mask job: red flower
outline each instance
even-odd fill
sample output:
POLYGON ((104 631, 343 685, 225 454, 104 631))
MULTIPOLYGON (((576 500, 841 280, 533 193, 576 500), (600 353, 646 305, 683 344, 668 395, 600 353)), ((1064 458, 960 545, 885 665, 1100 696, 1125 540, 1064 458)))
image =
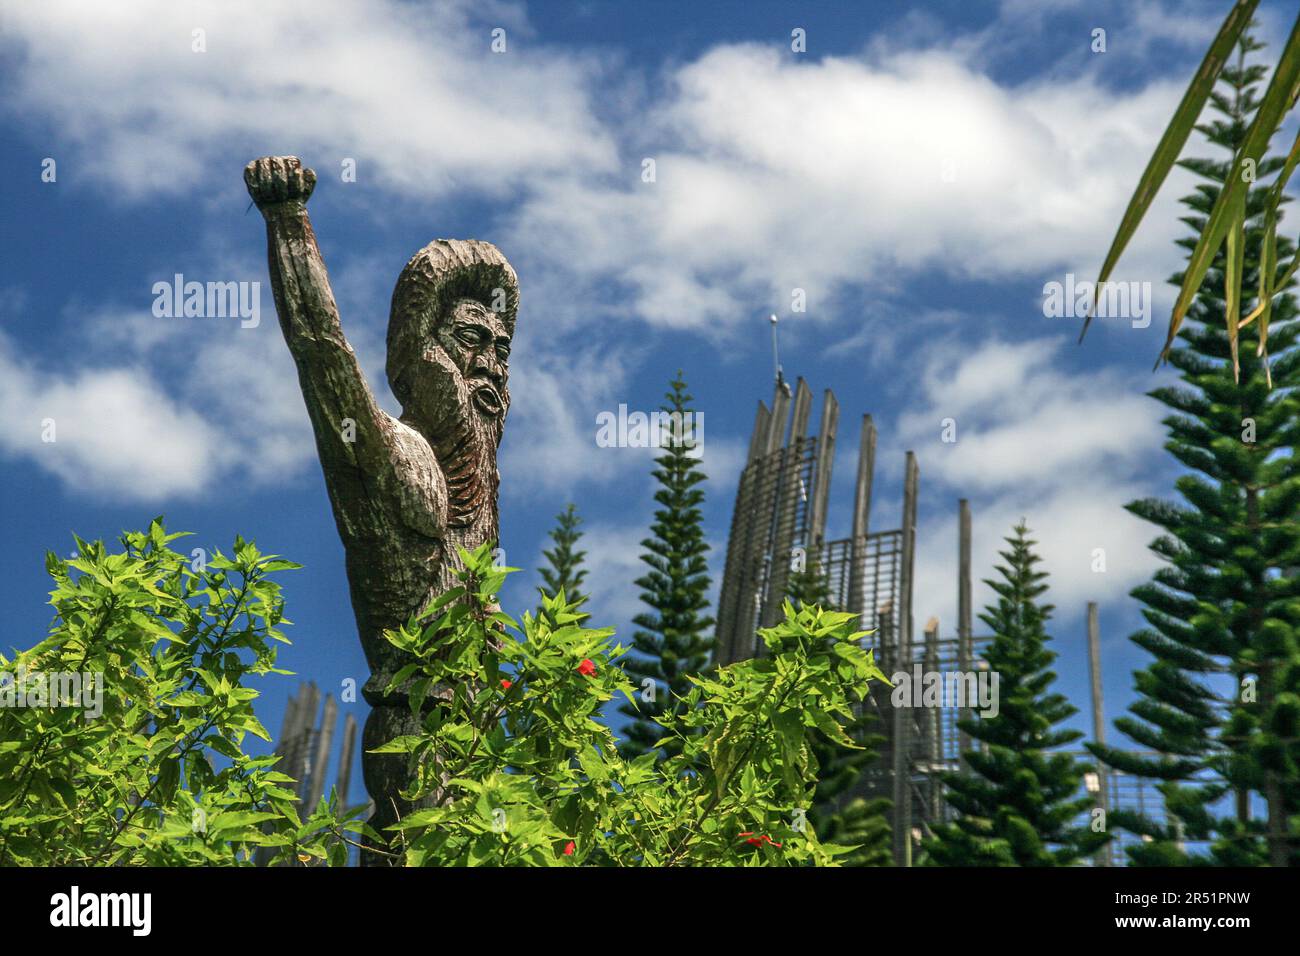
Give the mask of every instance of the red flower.
POLYGON ((503 690, 509 690, 512 685, 512 681, 505 679, 501 679, 500 683, 503 690))
POLYGON ((751 845, 756 846, 760 846, 766 843, 777 848, 781 848, 782 844, 774 841, 767 835, 762 835, 754 836, 752 831, 744 831, 739 834, 740 837, 747 837, 746 842, 751 845))
POLYGON ((563 853, 564 856, 573 856, 576 848, 575 841, 570 840, 566 844, 563 853))
POLYGON ((577 669, 579 673, 585 676, 591 676, 595 674, 596 670, 596 665, 589 659, 585 659, 578 665, 577 669))

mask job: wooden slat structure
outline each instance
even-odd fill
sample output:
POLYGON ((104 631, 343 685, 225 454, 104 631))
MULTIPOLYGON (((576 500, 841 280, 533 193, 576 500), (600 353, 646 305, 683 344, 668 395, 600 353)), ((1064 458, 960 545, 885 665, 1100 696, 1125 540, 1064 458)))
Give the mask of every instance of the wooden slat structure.
MULTIPOLYGON (((857 614, 884 673, 908 672, 977 674, 988 667, 980 655, 990 638, 974 634, 973 622, 971 509, 968 499, 958 501, 956 634, 945 638, 936 619, 927 622, 921 647, 913 646, 913 598, 921 472, 914 452, 905 453, 901 523, 894 529, 874 531, 871 512, 878 434, 871 414, 861 418, 856 479, 848 537, 834 539, 826 534, 839 405, 830 389, 824 393, 818 434, 806 434, 811 414, 811 388, 800 378, 793 392, 779 377, 771 407, 759 402, 746 464, 739 481, 720 595, 715 660, 724 665, 758 654, 756 629, 777 623, 790 578, 792 557, 801 550, 807 567, 816 566, 825 577, 833 605, 857 614)), ((858 791, 840 796, 841 805, 857 796, 890 798, 894 864, 910 866, 917 843, 935 824, 953 819, 955 811, 947 805, 941 774, 968 770, 960 755, 972 749, 972 739, 956 725, 977 712, 971 701, 944 700, 942 707, 894 707, 889 687, 874 683, 864 705, 879 718, 873 730, 884 737, 880 759, 865 769, 858 791)), ((1161 818, 1164 810, 1152 782, 1100 768, 1094 805, 1107 809, 1121 806, 1161 818)), ((1094 739, 1104 743, 1099 632, 1096 604, 1089 604, 1087 633, 1094 739)), ((1117 865, 1122 857, 1122 839, 1092 861, 1096 865, 1117 865)))
MULTIPOLYGON (((296 782, 295 791, 301 800, 300 813, 304 816, 314 810, 325 791, 325 783, 338 713, 338 705, 333 695, 324 695, 324 704, 319 723, 316 719, 321 707, 321 693, 313 682, 308 682, 289 698, 274 753, 281 758, 273 768, 292 777, 296 782)), ((349 712, 345 720, 341 755, 335 786, 339 799, 344 806, 349 806, 349 788, 358 727, 356 719, 349 712)), ((273 853, 264 848, 258 852, 258 862, 265 864, 273 853)))

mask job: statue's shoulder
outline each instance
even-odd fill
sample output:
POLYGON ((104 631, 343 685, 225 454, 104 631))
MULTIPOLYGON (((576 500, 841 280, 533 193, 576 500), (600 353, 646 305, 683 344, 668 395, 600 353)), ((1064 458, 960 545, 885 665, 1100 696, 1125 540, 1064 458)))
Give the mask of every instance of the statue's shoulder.
POLYGON ((392 416, 385 415, 395 453, 392 457, 394 464, 393 474, 394 486, 391 491, 398 503, 401 519, 404 524, 429 537, 441 539, 446 533, 448 513, 448 493, 446 480, 430 444, 418 431, 392 416))

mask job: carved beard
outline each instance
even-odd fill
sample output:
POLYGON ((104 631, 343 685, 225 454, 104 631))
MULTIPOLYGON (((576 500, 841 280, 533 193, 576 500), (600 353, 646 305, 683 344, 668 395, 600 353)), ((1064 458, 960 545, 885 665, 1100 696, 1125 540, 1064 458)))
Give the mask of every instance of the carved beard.
POLYGON ((449 527, 462 528, 474 525, 486 506, 495 501, 499 478, 497 466, 497 449, 502 436, 504 415, 509 403, 508 393, 499 395, 503 406, 498 414, 492 415, 481 408, 475 398, 473 385, 463 380, 457 391, 459 412, 444 420, 444 425, 431 440, 435 455, 443 471, 449 494, 449 527))
MULTIPOLYGON (((478 377, 467 378, 442 348, 436 347, 426 353, 419 372, 413 378, 413 401, 402 416, 429 441, 445 479, 449 497, 448 527, 467 528, 480 523, 486 507, 494 505, 499 478, 496 457, 510 400, 506 385, 487 394, 480 394, 490 383, 478 377)), ((493 507, 486 530, 493 537, 496 533, 496 515, 493 507)))

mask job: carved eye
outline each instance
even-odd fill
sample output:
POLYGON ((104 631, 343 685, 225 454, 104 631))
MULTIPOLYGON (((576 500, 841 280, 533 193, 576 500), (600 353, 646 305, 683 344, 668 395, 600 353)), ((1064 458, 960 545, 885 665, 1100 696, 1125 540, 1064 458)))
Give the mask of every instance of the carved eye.
POLYGON ((471 347, 481 344, 482 340, 482 333, 478 330, 471 327, 469 328, 464 328, 458 331, 457 336, 462 342, 471 347))
POLYGON ((505 346, 497 346, 495 350, 498 358, 503 364, 508 362, 510 351, 509 347, 505 346))

